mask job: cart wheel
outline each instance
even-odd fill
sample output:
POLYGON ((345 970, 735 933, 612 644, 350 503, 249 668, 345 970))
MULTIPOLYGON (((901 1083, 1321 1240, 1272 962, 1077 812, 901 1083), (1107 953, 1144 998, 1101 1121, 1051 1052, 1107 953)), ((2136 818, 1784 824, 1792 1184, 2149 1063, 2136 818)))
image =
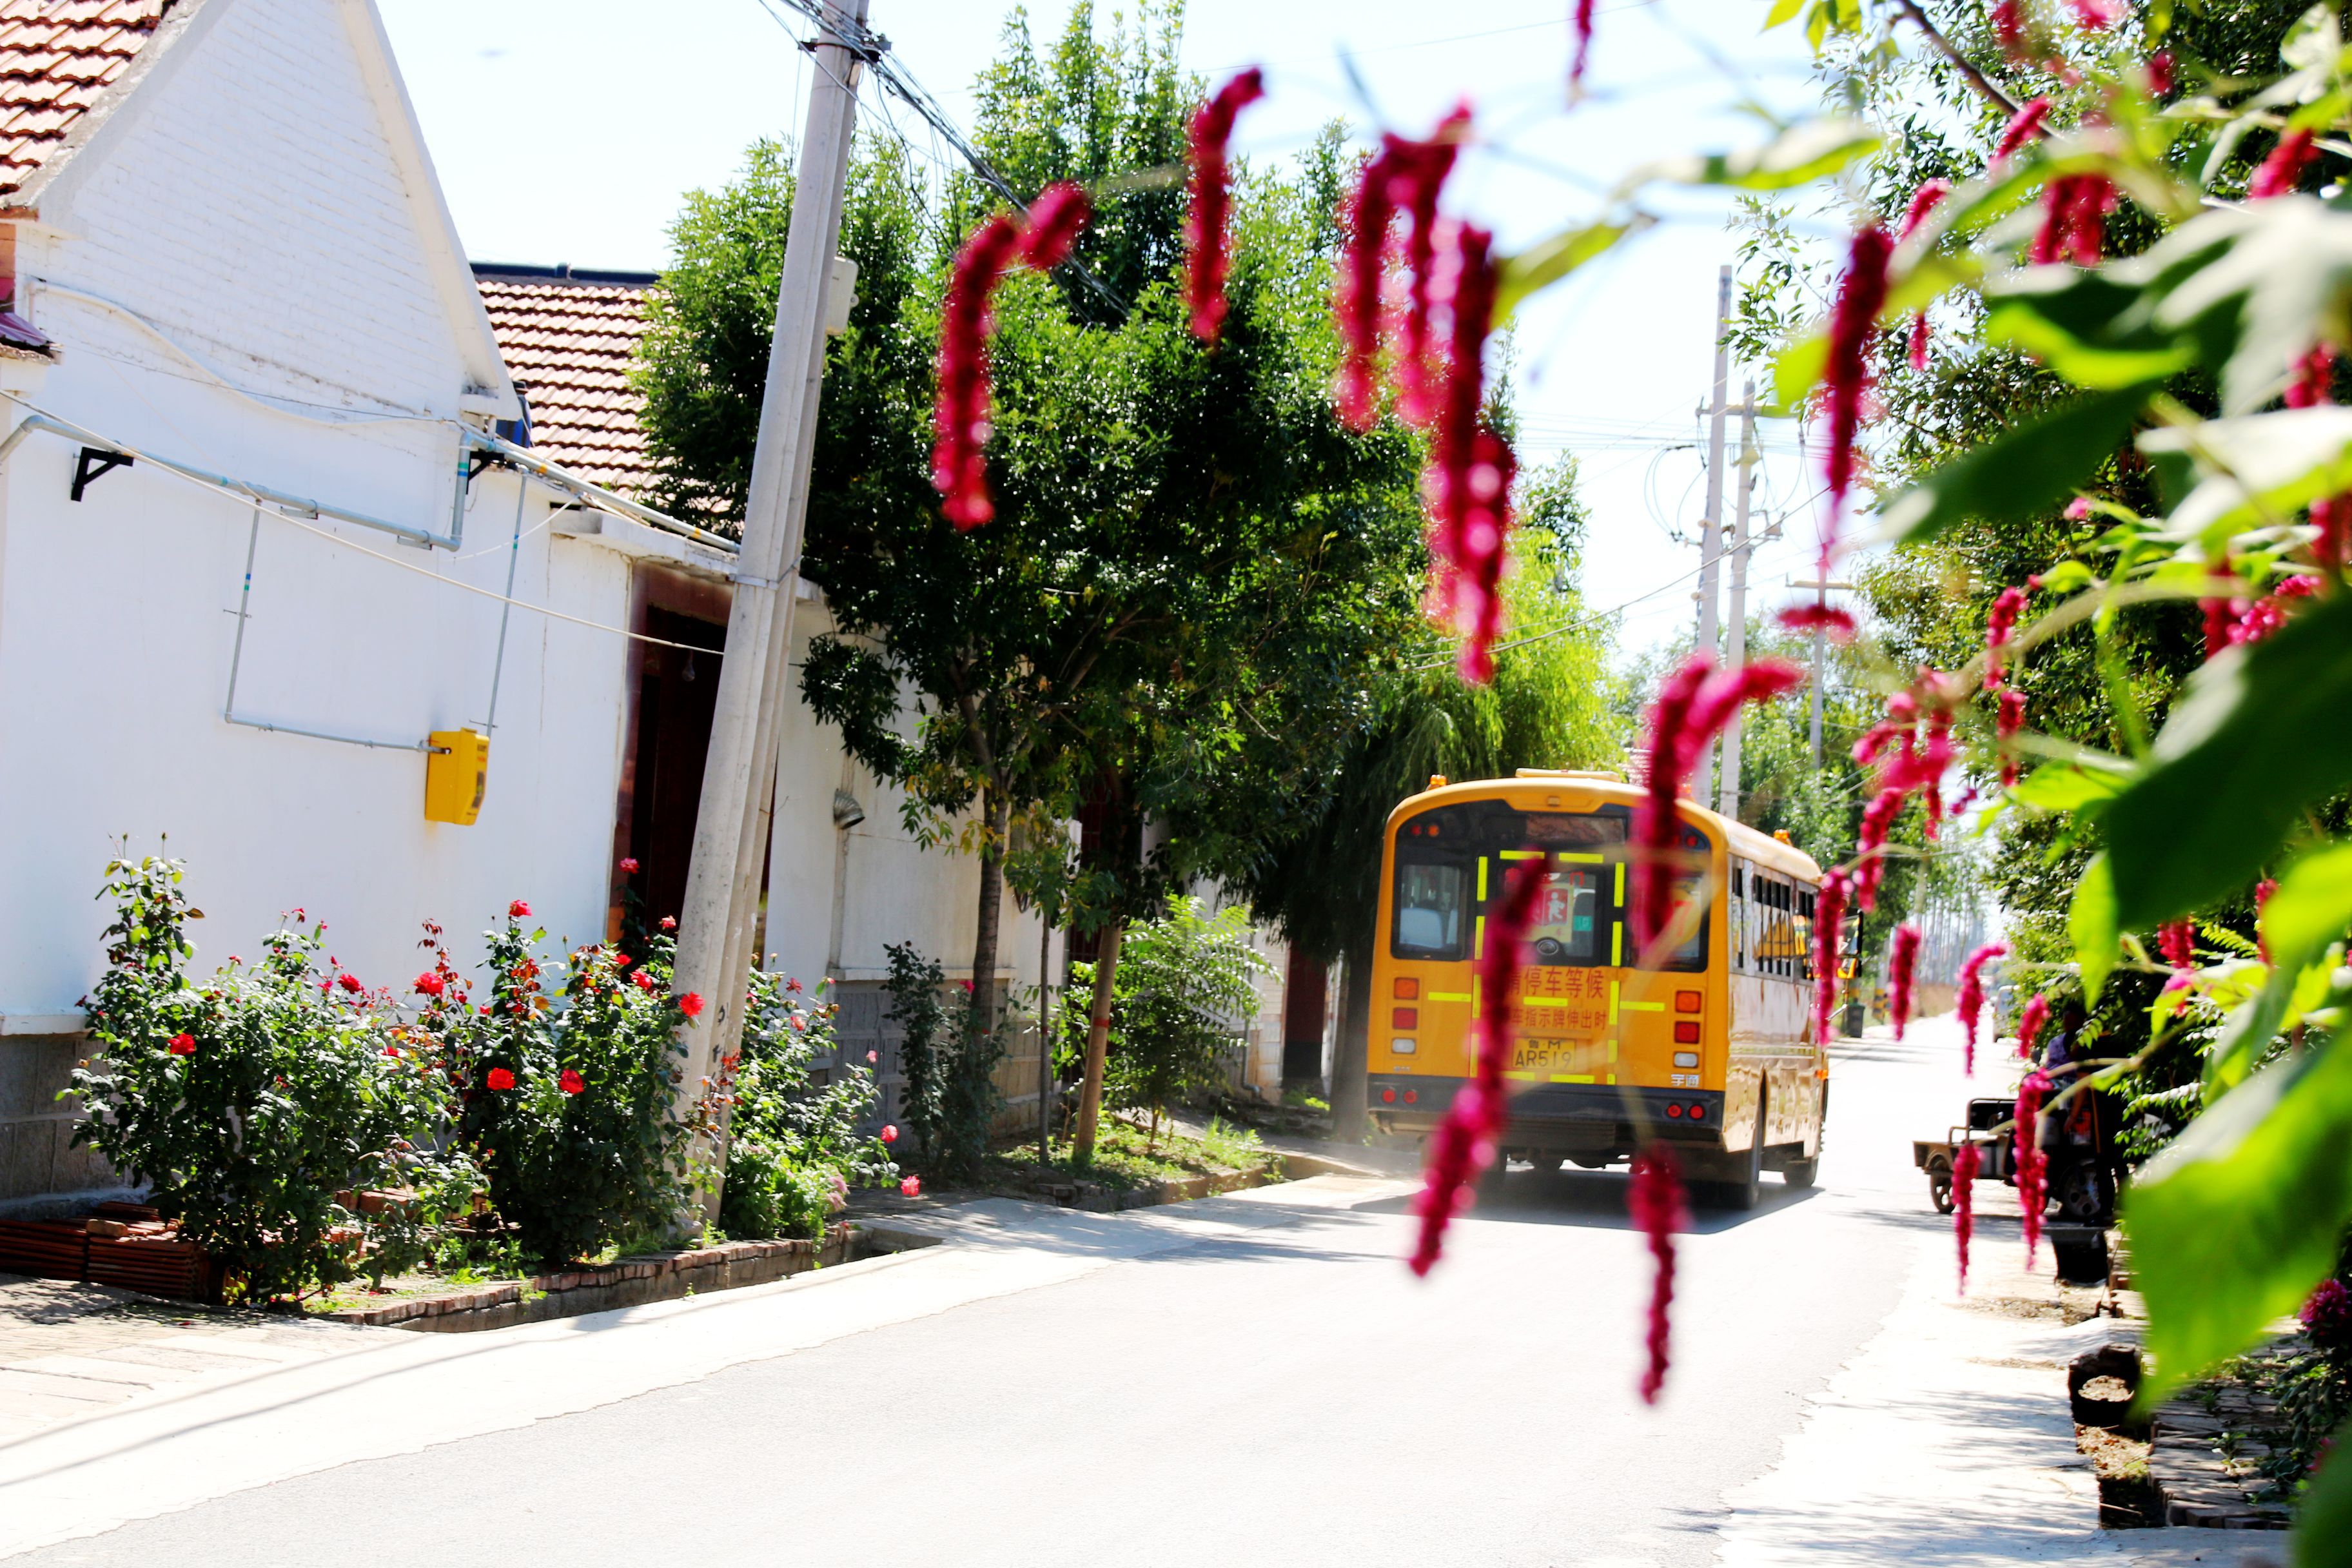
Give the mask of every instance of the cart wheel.
POLYGON ((1950 1163, 1946 1157, 1937 1156, 1931 1159, 1927 1168, 1932 1205, 1939 1215, 1950 1215, 1955 1206, 1952 1197, 1952 1182, 1950 1163))

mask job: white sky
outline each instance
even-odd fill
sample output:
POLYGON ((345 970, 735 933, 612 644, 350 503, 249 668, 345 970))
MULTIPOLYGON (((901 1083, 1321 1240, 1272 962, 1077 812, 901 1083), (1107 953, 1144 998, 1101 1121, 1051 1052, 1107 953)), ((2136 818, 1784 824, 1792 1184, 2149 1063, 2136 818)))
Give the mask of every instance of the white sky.
MULTIPOLYGON (((1244 156, 1286 156, 1334 115, 1366 132, 1382 123, 1417 134, 1465 96, 1508 152, 1467 157, 1450 187, 1451 203, 1515 248, 1594 211, 1594 190, 1650 158, 1757 141, 1761 130, 1735 108, 1748 94, 1790 113, 1811 106, 1802 41, 1791 27, 1760 37, 1759 0, 1602 0, 1586 105, 1562 113, 1569 0, 1486 0, 1474 6, 1381 0, 1192 0, 1185 39, 1186 65, 1214 78, 1246 62, 1266 67, 1272 96, 1244 117, 1235 144, 1244 156), (1357 98, 1338 58, 1349 50, 1372 103, 1357 98)), ((653 269, 667 259, 667 228, 687 190, 725 183, 752 140, 798 132, 809 60, 757 0, 379 0, 462 237, 474 259, 653 269)), ((1526 464, 1577 451, 1593 518, 1585 587, 1596 608, 1625 604, 1625 649, 1654 644, 1689 624, 1704 489, 1696 410, 1708 391, 1716 268, 1734 257, 1720 198, 1685 195, 1657 209, 1675 217, 1533 302, 1522 314, 1517 374, 1526 464)), ((971 80, 993 56, 1006 6, 994 0, 872 0, 872 24, 961 125, 971 123, 971 80)), ((1791 596, 1782 581, 1809 574, 1815 464, 1799 458, 1791 428, 1768 426, 1759 504, 1795 510, 1783 542, 1759 549, 1749 602, 1769 609, 1791 596)), ((1035 0, 1029 12, 1040 40, 1058 35, 1069 0, 1035 0)), ((932 145, 912 116, 893 102, 890 115, 923 149, 932 145)), ((868 81, 861 115, 871 125, 880 100, 868 81)))

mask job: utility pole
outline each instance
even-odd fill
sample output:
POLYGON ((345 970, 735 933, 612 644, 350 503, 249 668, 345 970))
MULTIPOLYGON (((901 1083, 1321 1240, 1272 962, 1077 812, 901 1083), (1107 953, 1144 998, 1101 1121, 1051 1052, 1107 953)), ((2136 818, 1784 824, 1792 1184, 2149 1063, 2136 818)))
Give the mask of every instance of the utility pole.
MULTIPOLYGON (((1730 563, 1725 663, 1735 668, 1746 662, 1745 632, 1747 581, 1750 552, 1750 515, 1756 468, 1759 459, 1756 438, 1756 388, 1752 378, 1744 384, 1738 465, 1739 475, 1730 563)), ((1725 731, 1717 810, 1723 816, 1738 819, 1741 784, 1742 709, 1735 707, 1725 731)))
MULTIPOLYGON (((1817 621, 1812 633, 1810 731, 1811 763, 1817 772, 1823 764, 1823 709, 1822 679, 1825 658, 1826 632, 1817 621)), ((1816 591, 1816 609, 1826 608, 1826 593, 1832 591, 1852 591, 1853 584, 1824 580, 1804 581, 1790 580, 1789 586, 1816 591)))
MULTIPOLYGON (((717 1061, 740 1040, 776 771, 778 738, 787 689, 787 655, 825 351, 827 297, 839 237, 862 56, 844 34, 863 31, 869 0, 826 0, 819 36, 809 47, 816 63, 797 174, 742 539, 677 942, 673 991, 702 995, 706 1005, 683 1031, 686 1051, 677 1098, 681 1113, 690 1113, 717 1061)), ((719 1194, 716 1184, 702 1194, 706 1219, 715 1215, 719 1194)))
MULTIPOLYGON (((1723 531, 1724 466, 1729 365, 1727 335, 1734 269, 1727 264, 1719 269, 1713 384, 1709 415, 1706 506, 1701 535, 1702 562, 1696 649, 1699 655, 1712 657, 1717 652, 1718 566, 1723 531)), ((1696 796, 1702 801, 1707 799, 1715 747, 1711 740, 1699 758, 1695 773, 1696 796)))

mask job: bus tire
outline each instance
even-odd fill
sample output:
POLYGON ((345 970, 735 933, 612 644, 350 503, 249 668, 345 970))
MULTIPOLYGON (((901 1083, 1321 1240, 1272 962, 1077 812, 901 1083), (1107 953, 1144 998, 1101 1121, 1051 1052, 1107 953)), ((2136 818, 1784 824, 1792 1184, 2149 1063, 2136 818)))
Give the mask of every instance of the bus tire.
POLYGON ((1818 1173, 1818 1156, 1812 1158, 1790 1159, 1785 1162, 1782 1167, 1783 1179, 1786 1185, 1793 1189, 1807 1189, 1814 1186, 1818 1173))
POLYGON ((1755 1208, 1761 1198, 1764 1147, 1767 1124, 1767 1100, 1765 1092, 1759 1083, 1757 1110, 1750 1149, 1747 1152, 1744 1178, 1721 1184, 1722 1206, 1734 1211, 1748 1211, 1755 1208))

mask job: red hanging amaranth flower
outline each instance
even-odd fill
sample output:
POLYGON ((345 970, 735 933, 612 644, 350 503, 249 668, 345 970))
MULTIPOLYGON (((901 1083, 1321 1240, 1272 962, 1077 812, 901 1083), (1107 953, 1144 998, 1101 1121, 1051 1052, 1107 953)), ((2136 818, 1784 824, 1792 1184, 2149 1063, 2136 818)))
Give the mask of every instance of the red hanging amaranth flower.
POLYGON ((2176 971, 2187 971, 2195 968, 2194 941, 2195 937, 2194 923, 2187 920, 2178 920, 2160 923, 2157 933, 2159 949, 2168 964, 2176 971))
POLYGON ((1047 187, 1031 206, 1022 241, 1021 260, 1029 267, 1043 273, 1061 265, 1069 256, 1080 233, 1091 218, 1091 201, 1082 187, 1064 181, 1047 187))
MULTIPOLYGON (((2238 616, 2237 605, 2226 594, 2201 598, 2199 602, 2203 614, 2204 658, 2209 662, 2233 643, 2238 616)), ((2226 573, 2231 569, 2226 560, 2221 568, 2210 574, 2217 580, 2226 581, 2226 573)))
POLYGON ((1964 1140, 1954 1153, 1951 1174, 1951 1195, 1954 1207, 1954 1226, 1958 1265, 1958 1295, 1966 1294, 1973 1226, 1973 1184, 1979 1169, 1980 1154, 1973 1140, 1964 1140))
POLYGON ((1436 380, 1427 366, 1432 268, 1435 254, 1437 202, 1471 119, 1466 104, 1449 115, 1428 142, 1386 134, 1381 153, 1367 163, 1344 213, 1346 234, 1335 286, 1335 313, 1345 353, 1334 394, 1337 411, 1349 427, 1367 431, 1377 421, 1381 335, 1387 310, 1387 268, 1398 214, 1410 218, 1403 248, 1407 309, 1398 325, 1402 413, 1412 423, 1427 422, 1436 380))
POLYGON ((2266 938, 2263 933, 2261 921, 2263 907, 2277 889, 2278 883, 2273 879, 2266 878, 2258 882, 2253 892, 2253 907, 2257 923, 2258 958, 2266 964, 2271 962, 2266 938))
POLYGON ((1999 165, 2027 142, 2046 133, 2046 122, 2052 108, 2051 100, 2045 97, 2036 97, 2020 108, 2004 128, 1990 161, 1992 165, 1999 165))
POLYGON ((1997 689, 2003 678, 2002 652, 2012 641, 2017 622, 2027 603, 2027 595, 2022 588, 2012 585, 2002 589, 1994 600, 1988 616, 1986 642, 1987 660, 1984 686, 1987 690, 1997 689))
POLYGON ((2099 174, 2072 174, 2052 179, 2043 191, 2043 219, 2032 247, 2032 260, 2038 265, 2067 261, 2084 268, 2096 267, 2104 255, 2105 216, 2116 205, 2116 193, 2111 182, 2099 174))
POLYGON ((2147 90, 2152 97, 2164 97, 2171 91, 2174 84, 2175 61, 2169 50, 2159 50, 2147 61, 2147 90))
POLYGON ((2019 1019, 2017 1057, 2030 1060, 2041 1032, 2048 1020, 2050 1010, 2046 998, 2037 992, 2025 1004, 2019 1019))
POLYGON ((2007 953, 2005 943, 1995 942, 1982 946, 1969 954, 1960 969, 1956 999, 1956 1009, 1964 1030, 1965 1049, 1964 1070, 1972 1077, 1979 1027, 1984 998, 1982 971, 1987 963, 2007 953))
POLYGON ((1674 902, 1674 861, 1677 835, 1676 800, 1703 748, 1725 727, 1740 705, 1777 696, 1803 681, 1803 670, 1785 661, 1762 658, 1732 669, 1717 670, 1707 655, 1695 654, 1665 680, 1651 710, 1646 779, 1648 794, 1635 822, 1636 872, 1633 914, 1636 942, 1646 948, 1666 928, 1674 902))
POLYGON ((184 1032, 173 1036, 167 1045, 167 1050, 170 1055, 180 1057, 193 1056, 197 1047, 193 1035, 184 1032))
POLYGON ((1886 858, 1881 851, 1908 795, 1902 788, 1886 788, 1875 795, 1861 819, 1853 863, 1852 895, 1854 907, 1864 913, 1874 910, 1877 892, 1883 879, 1886 858))
POLYGON ((1669 1144, 1654 1139, 1633 1161, 1627 1195, 1629 1215, 1643 1233, 1654 1259, 1654 1284, 1647 1312, 1645 1341, 1647 1358, 1639 1387, 1644 1403, 1655 1405, 1669 1366, 1670 1309, 1674 1294, 1675 1266, 1675 1232, 1689 1224, 1679 1166, 1669 1144))
POLYGON ((1913 371, 1923 373, 1928 369, 1932 330, 1927 314, 1923 310, 1915 313, 1910 331, 1908 358, 1913 371))
POLYGON ((2231 644, 2251 644, 2262 642, 2284 627, 2286 620, 2286 602, 2315 594, 2320 579, 2307 574, 2295 574, 2281 581, 2271 594, 2251 604, 2234 603, 2237 617, 2229 633, 2231 644))
POLYGON ((1184 230, 1189 259, 1187 281, 1192 333, 1206 342, 1217 342, 1227 310, 1226 286, 1231 258, 1229 224, 1231 188, 1228 147, 1238 112, 1265 96, 1262 72, 1253 66, 1235 75, 1196 110, 1189 123, 1190 200, 1184 230))
POLYGON ((1574 47, 1570 74, 1570 84, 1572 94, 1580 90, 1587 68, 1594 25, 1595 0, 1576 0, 1572 16, 1572 30, 1574 47))
POLYGON ((2026 54, 2026 37, 2021 0, 1999 0, 1990 12, 1990 20, 1997 40, 2006 56, 2014 63, 2022 62, 2026 54))
POLYGON ((2042 1215, 2047 1203, 2046 1157, 2039 1148, 2038 1130, 2042 1105, 2053 1083, 2038 1068, 2027 1075, 2021 1085, 2015 1106, 2014 1143, 2016 1183, 2022 1216, 2028 1270, 2032 1268, 2034 1252, 2041 1236, 2042 1215))
POLYGON ((1853 445, 1860 424, 1863 397, 1868 380, 1870 342, 1887 291, 1886 267, 1893 245, 1884 229, 1874 224, 1855 234, 1832 315, 1826 367, 1829 431, 1825 469, 1830 504, 1819 564, 1825 571, 1835 542, 1853 471, 1853 445))
POLYGON ((1844 919, 1850 881, 1845 874, 1833 869, 1825 875, 1817 893, 1812 933, 1815 989, 1812 1011, 1813 1040, 1817 1045, 1825 1044, 1842 976, 1844 919))
POLYGON ((1413 1204, 1420 1223, 1410 1268, 1423 1278, 1440 1257, 1444 1232, 1481 1173, 1498 1155, 1497 1143, 1507 1120, 1507 1091, 1504 1073, 1516 1022, 1518 974, 1547 876, 1543 860, 1518 862, 1507 875, 1500 897, 1490 909, 1476 970, 1478 993, 1473 1077, 1459 1088, 1443 1121, 1429 1139, 1423 1184, 1413 1204))
POLYGON ((492 1091, 510 1091, 515 1086, 515 1077, 509 1068, 499 1067, 489 1069, 485 1079, 486 1087, 492 1091))
MULTIPOLYGON (((1936 178, 1925 181, 1915 190, 1897 234, 1897 243, 1907 240, 1927 217, 1949 194, 1952 187, 1949 180, 1936 178)), ((1927 369, 1931 331, 1929 318, 1924 310, 1915 312, 1910 329, 1909 362, 1914 371, 1923 373, 1927 369)))
POLYGON ((1914 926, 1906 922, 1897 926, 1892 934, 1889 957, 1890 999, 1895 1038, 1899 1041, 1904 1037, 1912 1009, 1914 973, 1923 934, 1914 926))
POLYGON ((704 1010, 704 999, 697 993, 689 992, 677 998, 677 1005, 684 1016, 689 1020, 698 1017, 704 1010))
POLYGON ((414 990, 429 997, 438 998, 444 994, 446 988, 446 982, 437 973, 430 971, 419 974, 414 983, 414 990))
POLYGON ((1801 603, 1788 606, 1776 613, 1775 621, 1783 629, 1797 633, 1822 632, 1832 641, 1843 645, 1851 643, 1857 634, 1857 624, 1852 614, 1841 607, 1827 605, 1801 603))
POLYGON ((980 526, 994 516, 993 500, 987 484, 983 449, 990 432, 989 340, 994 328, 991 299, 1004 272, 1013 265, 1021 248, 1021 226, 1013 215, 995 215, 968 239, 958 255, 943 308, 934 417, 933 485, 945 498, 941 510, 960 531, 980 526))
POLYGON ((2284 395, 2285 405, 2291 409, 2331 405, 2334 401, 2333 391, 2337 354, 2333 344, 2324 342, 2315 344, 2292 363, 2290 381, 2284 395))
POLYGON ((1485 392, 1484 355, 1498 276, 1491 257, 1491 235, 1470 226, 1453 226, 1433 292, 1450 318, 1449 363, 1423 489, 1430 510, 1429 546, 1432 558, 1426 608, 1432 619, 1463 638, 1456 662, 1463 679, 1480 686, 1493 679, 1492 646, 1500 634, 1503 606, 1500 591, 1510 519, 1510 489, 1516 474, 1516 458, 1507 443, 1483 424, 1485 392))
POLYGON ((2307 129, 2292 129, 2281 138, 2251 179, 2248 190, 2249 199, 2266 199, 2293 194, 2298 190, 2305 174, 2320 155, 2312 132, 2307 129))
POLYGON ((567 1096, 574 1096, 583 1092, 586 1087, 585 1080, 579 1072, 571 1068, 564 1068, 559 1077, 559 1087, 562 1093, 567 1096))
POLYGON ((2078 25, 2088 32, 2106 31, 2122 13, 2121 0, 2067 0, 2078 25))
POLYGON ((2014 786, 2020 775, 2020 767, 2013 751, 2009 744, 2022 729, 2027 707, 2027 698, 2021 690, 2011 688, 2002 690, 1998 700, 1996 719, 1996 738, 2002 747, 2000 780, 2003 788, 2014 786))

